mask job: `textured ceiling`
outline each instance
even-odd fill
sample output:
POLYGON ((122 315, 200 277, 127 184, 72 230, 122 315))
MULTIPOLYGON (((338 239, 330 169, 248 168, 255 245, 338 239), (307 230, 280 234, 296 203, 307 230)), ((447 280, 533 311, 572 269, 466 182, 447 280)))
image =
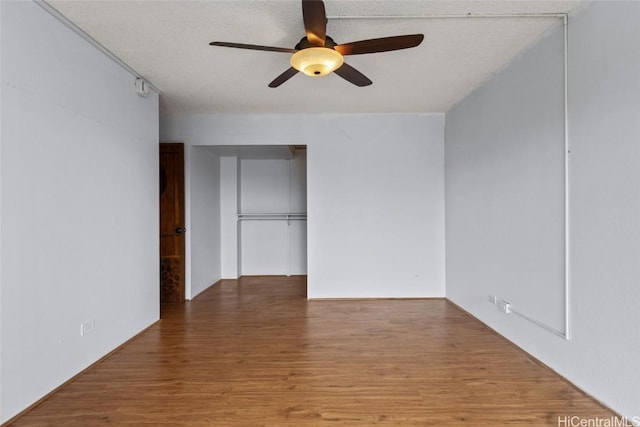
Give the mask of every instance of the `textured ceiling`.
POLYGON ((166 113, 330 113, 445 112, 560 20, 556 17, 512 15, 565 13, 577 5, 579 1, 389 0, 381 1, 325 0, 328 19, 327 34, 339 43, 403 34, 424 33, 425 41, 416 48, 391 52, 346 57, 346 61, 372 80, 374 85, 361 88, 352 85, 334 74, 318 79, 299 74, 278 88, 268 88, 268 83, 289 67, 289 54, 208 46, 209 41, 225 41, 292 48, 304 35, 300 4, 298 0, 172 1, 68 1, 48 0, 49 4, 161 90, 161 112, 166 113), (511 15, 496 17, 482 17, 478 15, 511 15))

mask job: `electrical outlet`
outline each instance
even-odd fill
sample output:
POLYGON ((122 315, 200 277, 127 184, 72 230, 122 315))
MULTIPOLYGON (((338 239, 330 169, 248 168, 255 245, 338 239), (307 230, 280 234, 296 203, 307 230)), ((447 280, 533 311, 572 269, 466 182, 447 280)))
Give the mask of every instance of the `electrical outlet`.
POLYGON ((80 331, 80 336, 84 336, 94 331, 95 327, 95 322, 96 321, 92 320, 88 322, 86 322, 81 324, 80 331))
POLYGON ((488 301, 496 306, 498 299, 497 297, 493 295, 489 295, 488 297, 488 301))
POLYGON ((510 314, 511 312, 510 303, 506 301, 502 300, 498 300, 497 303, 498 309, 505 314, 510 314))

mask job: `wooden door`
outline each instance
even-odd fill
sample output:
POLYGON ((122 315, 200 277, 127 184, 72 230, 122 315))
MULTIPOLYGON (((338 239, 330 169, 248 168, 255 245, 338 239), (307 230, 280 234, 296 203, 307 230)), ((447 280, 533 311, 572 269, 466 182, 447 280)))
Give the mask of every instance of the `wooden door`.
POLYGON ((160 181, 160 292, 162 303, 173 302, 183 302, 185 295, 185 244, 184 173, 184 143, 161 143, 159 159, 160 181))

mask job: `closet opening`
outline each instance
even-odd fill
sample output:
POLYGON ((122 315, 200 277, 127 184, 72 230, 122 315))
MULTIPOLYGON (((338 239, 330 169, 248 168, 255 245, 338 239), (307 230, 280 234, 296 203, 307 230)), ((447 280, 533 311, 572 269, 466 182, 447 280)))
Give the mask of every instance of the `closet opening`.
MULTIPOLYGON (((305 145, 220 145, 194 147, 192 165, 202 162, 201 155, 205 155, 218 169, 219 184, 210 190, 216 193, 213 198, 218 206, 207 206, 208 211, 216 210, 219 217, 219 239, 220 278, 225 279, 236 279, 249 276, 307 276, 307 162, 305 145)), ((199 171, 192 168, 192 221, 206 216, 207 212, 199 212, 201 203, 197 199, 202 191, 197 184, 199 171)), ((192 278, 197 275, 199 259, 198 248, 207 244, 198 245, 198 236, 192 235, 192 278)))

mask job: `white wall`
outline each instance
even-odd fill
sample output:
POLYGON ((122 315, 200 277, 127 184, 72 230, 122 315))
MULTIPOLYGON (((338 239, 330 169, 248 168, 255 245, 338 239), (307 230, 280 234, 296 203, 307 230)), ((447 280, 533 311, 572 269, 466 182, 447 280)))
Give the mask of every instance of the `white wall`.
POLYGON ((241 159, 240 164, 240 212, 245 213, 284 213, 289 212, 289 161, 285 159, 241 159))
MULTIPOLYGON (((294 158, 289 163, 290 168, 289 211, 293 213, 307 213, 307 155, 306 150, 296 150, 294 158)), ((289 269, 288 273, 292 275, 307 275, 308 271, 307 261, 308 257, 307 250, 307 220, 290 221, 289 228, 289 269)))
POLYGON ((158 215, 158 96, 152 93, 148 98, 139 98, 134 92, 134 78, 32 2, 0 2, 2 39, 1 222, 1 308, 0 421, 5 421, 158 319, 159 315, 158 215), (94 321, 95 331, 80 337, 80 323, 94 321))
MULTIPOLYGON (((572 337, 570 342, 516 316, 504 316, 487 302, 487 295, 500 280, 505 286, 520 281, 532 286, 549 284, 530 282, 530 274, 545 278, 527 265, 556 270, 561 255, 551 239, 532 252, 533 235, 539 232, 541 241, 562 233, 553 204, 545 196, 558 197, 562 184, 557 177, 560 154, 547 147, 546 138, 554 138, 562 124, 562 116, 557 114, 556 78, 531 86, 532 73, 521 68, 522 63, 535 62, 534 70, 546 70, 559 60, 555 48, 543 40, 487 84, 451 110, 446 116, 446 162, 447 296, 584 390, 627 417, 640 416, 640 374, 637 367, 640 356, 640 286, 640 85, 638 79, 640 72, 640 3, 631 2, 595 2, 586 4, 569 17, 569 121, 571 153, 569 157, 571 311, 572 337), (523 240, 504 238, 519 218, 502 218, 501 211, 511 212, 521 200, 533 211, 522 216, 535 222, 523 225, 518 234, 523 240), (504 182, 514 178, 520 183, 532 169, 542 167, 556 178, 557 192, 542 174, 533 174, 542 180, 539 186, 519 185, 520 193, 504 182), (496 258, 507 251, 526 255, 528 262, 491 258, 494 247, 496 258), (535 129, 522 122, 521 115, 535 109, 541 113, 542 122, 533 117, 535 129), (517 166, 502 178, 489 170, 507 171, 510 165, 517 166), (513 89, 520 98, 508 100, 505 95, 513 89), (481 249, 488 253, 479 254, 488 271, 475 257, 481 249), (545 108, 554 111, 554 117, 546 117, 545 108), (500 219, 504 219, 504 233, 499 232, 500 219), (494 268, 501 263, 506 272, 494 268), (549 259, 546 249, 555 254, 549 259), (498 216, 491 222, 491 212, 498 216), (491 232, 481 232, 487 226, 491 232)), ((526 298, 544 299, 545 295, 518 287, 512 298, 519 302, 526 298)))
POLYGON ((237 157, 233 156, 222 156, 220 160, 220 216, 221 220, 220 224, 221 242, 221 274, 223 279, 237 279, 239 276, 238 265, 238 232, 237 215, 239 212, 239 161, 237 157))
MULTIPOLYGON (((288 228, 285 221, 277 220, 243 220, 238 223, 240 240, 239 255, 240 275, 283 275, 288 273, 288 228)), ((240 164, 240 213, 288 213, 289 185, 289 174, 288 161, 283 159, 241 159, 240 164)))
POLYGON ((308 273, 308 296, 312 298, 367 297, 424 297, 444 295, 444 201, 443 114, 387 115, 178 115, 162 117, 161 134, 164 140, 180 140, 192 145, 307 145, 308 273))
MULTIPOLYGON (((297 220, 271 219, 267 220, 263 219, 257 220, 244 220, 239 223, 241 243, 240 248, 240 275, 302 275, 307 273, 306 250, 307 246, 306 229, 306 220, 297 220)), ((242 213, 306 213, 306 154, 304 150, 298 150, 295 157, 291 159, 242 159, 240 163, 240 196, 242 213)))
POLYGON ((439 115, 427 116, 363 117, 356 120, 336 120, 332 123, 319 123, 307 132, 307 137, 321 132, 324 127, 332 130, 321 142, 308 146, 308 174, 309 298, 401 297, 431 297, 444 296, 444 206, 443 117, 439 115))
MULTIPOLYGON (((446 136, 447 249, 452 256, 447 261, 448 283, 473 283, 476 287, 475 299, 486 302, 489 294, 509 301, 514 308, 560 331, 564 331, 564 121, 563 34, 562 25, 558 25, 533 47, 512 61, 510 66, 458 105, 447 115, 446 136)), ((456 298, 458 288, 454 285, 447 294, 456 298)))
POLYGON ((190 229, 186 232, 191 234, 191 275, 189 299, 193 298, 213 284, 221 279, 221 251, 220 222, 221 218, 220 177, 220 159, 203 147, 192 147, 190 173, 191 214, 190 229))

